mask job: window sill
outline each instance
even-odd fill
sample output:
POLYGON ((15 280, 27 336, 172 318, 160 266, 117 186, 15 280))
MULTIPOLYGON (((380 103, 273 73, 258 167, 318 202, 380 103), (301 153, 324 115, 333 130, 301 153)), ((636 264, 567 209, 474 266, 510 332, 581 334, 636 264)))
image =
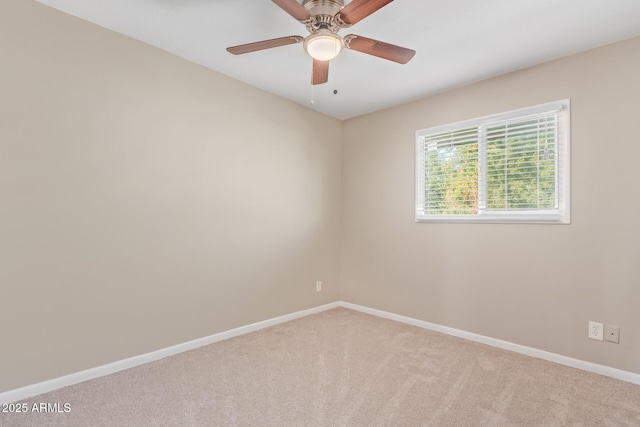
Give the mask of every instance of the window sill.
POLYGON ((476 215, 416 215, 415 221, 419 223, 490 223, 494 224, 498 223, 521 224, 547 224, 570 225, 570 220, 569 215, 551 214, 478 214, 476 215))

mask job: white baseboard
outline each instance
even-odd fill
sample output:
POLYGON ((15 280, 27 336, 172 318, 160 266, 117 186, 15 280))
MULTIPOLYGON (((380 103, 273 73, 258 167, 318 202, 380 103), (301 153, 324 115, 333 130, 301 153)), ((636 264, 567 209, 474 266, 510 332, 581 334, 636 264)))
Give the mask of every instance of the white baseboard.
POLYGON ((233 329, 152 352, 118 361, 61 377, 1 393, 0 394, 0 404, 15 402, 29 398, 61 388, 108 375, 184 352, 227 339, 252 332, 302 317, 335 308, 339 306, 339 301, 317 307, 285 315, 233 329))
POLYGON ((430 330, 454 336, 530 356, 587 371, 618 379, 623 381, 640 385, 640 374, 630 372, 565 356, 485 336, 435 324, 359 305, 340 301, 339 306, 350 309, 430 330))
POLYGON ((477 334, 439 325, 416 319, 343 301, 340 301, 262 321, 145 354, 136 356, 36 384, 5 392, 0 394, 0 404, 15 402, 29 398, 61 388, 108 375, 211 344, 227 339, 252 332, 309 315, 318 313, 338 307, 342 307, 415 326, 496 347, 610 377, 631 383, 640 385, 640 374, 630 372, 569 357, 484 336, 477 334))

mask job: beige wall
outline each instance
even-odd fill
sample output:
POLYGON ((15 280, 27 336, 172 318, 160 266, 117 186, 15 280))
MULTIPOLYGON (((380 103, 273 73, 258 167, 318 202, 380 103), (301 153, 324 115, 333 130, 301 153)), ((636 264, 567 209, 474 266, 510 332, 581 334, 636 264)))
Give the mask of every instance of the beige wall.
POLYGON ((3 0, 0 4, 0 340, 0 392, 46 380, 255 322, 337 300, 341 172, 341 123, 171 55, 31 1, 3 0), (315 280, 323 280, 323 292, 315 293, 315 280))
POLYGON ((640 37, 631 40, 506 75, 426 99, 346 121, 343 128, 343 202, 340 292, 343 300, 634 372, 640 373, 640 257, 638 214, 640 210, 638 167, 640 148, 637 126, 640 107, 640 37), (419 129, 571 97, 572 133, 572 225, 427 224, 414 222, 414 132, 419 129), (621 326, 621 343, 617 345, 586 339, 588 320, 621 326))

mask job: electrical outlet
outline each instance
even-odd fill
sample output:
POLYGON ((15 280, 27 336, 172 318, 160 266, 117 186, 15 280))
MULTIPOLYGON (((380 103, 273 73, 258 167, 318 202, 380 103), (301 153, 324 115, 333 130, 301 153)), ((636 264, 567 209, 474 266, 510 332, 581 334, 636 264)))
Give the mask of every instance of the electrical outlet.
POLYGON ((603 325, 604 324, 596 322, 590 321, 588 323, 589 327, 588 332, 588 338, 596 340, 603 341, 603 325))
POLYGON ((604 327, 604 334, 605 340, 611 342, 615 343, 619 343, 619 340, 620 328, 616 326, 606 325, 604 327))
POLYGON ((322 288, 322 282, 320 281, 316 281, 316 292, 321 292, 322 288))

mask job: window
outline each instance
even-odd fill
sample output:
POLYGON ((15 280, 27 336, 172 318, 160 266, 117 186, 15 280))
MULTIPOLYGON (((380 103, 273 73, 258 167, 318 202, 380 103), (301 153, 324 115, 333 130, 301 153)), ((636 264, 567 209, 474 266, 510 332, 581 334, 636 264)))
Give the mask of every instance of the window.
POLYGON ((570 104, 569 99, 510 112, 422 130, 416 132, 416 221, 511 222, 568 224, 570 220, 569 209, 570 172, 569 155, 570 104))

